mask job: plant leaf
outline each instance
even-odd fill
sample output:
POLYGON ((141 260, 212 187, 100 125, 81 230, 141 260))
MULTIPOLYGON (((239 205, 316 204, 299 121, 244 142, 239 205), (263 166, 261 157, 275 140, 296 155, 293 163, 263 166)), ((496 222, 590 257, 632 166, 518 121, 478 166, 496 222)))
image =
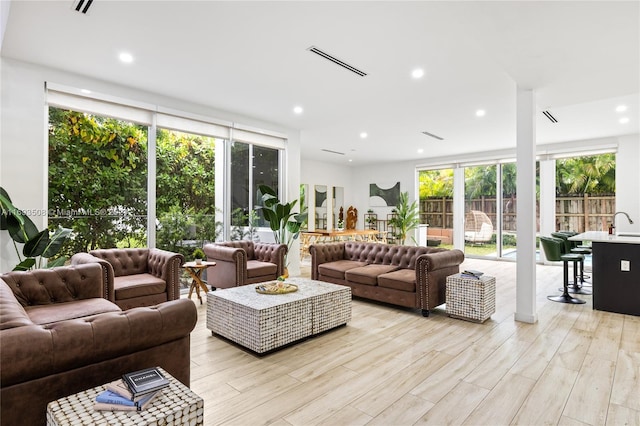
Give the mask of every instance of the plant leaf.
POLYGON ((44 251, 49 243, 49 231, 50 230, 46 229, 39 233, 33 238, 26 242, 23 249, 23 255, 27 257, 36 257, 41 255, 44 251))
POLYGON ((34 223, 26 216, 19 214, 17 214, 17 210, 7 217, 7 228, 13 240, 19 243, 25 243, 39 234, 38 230, 34 223))
POLYGON ((29 258, 24 260, 14 267, 13 271, 26 271, 30 269, 34 266, 36 262, 34 258, 29 258))
POLYGON ((50 236, 50 240, 42 255, 43 257, 48 258, 55 256, 60 250, 62 246, 66 241, 71 232, 71 229, 59 227, 57 228, 52 236, 50 236))

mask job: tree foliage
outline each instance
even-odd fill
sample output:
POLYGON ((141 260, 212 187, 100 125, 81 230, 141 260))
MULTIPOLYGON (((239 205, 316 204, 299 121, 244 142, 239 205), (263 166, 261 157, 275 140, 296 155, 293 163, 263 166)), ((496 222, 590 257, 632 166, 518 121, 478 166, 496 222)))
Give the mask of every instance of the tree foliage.
POLYGON ((558 195, 606 194, 615 194, 615 153, 583 157, 576 157, 557 160, 556 165, 556 187, 558 195))
MULTIPOLYGON (((51 222, 74 229, 70 241, 65 247, 66 255, 98 248, 146 246, 147 198, 147 127, 115 119, 53 108, 49 109, 49 205, 51 222)), ((192 238, 200 245, 215 238, 220 231, 220 224, 215 222, 215 139, 161 129, 156 133, 156 169, 157 246, 190 254, 194 248, 181 248, 182 240, 192 238)))

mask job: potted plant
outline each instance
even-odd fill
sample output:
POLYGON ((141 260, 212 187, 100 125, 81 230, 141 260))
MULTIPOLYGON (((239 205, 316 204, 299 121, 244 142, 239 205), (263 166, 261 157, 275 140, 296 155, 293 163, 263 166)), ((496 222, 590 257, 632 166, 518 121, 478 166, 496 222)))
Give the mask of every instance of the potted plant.
POLYGON ((342 220, 338 220, 337 225, 337 230, 339 231, 343 231, 344 229, 344 221, 342 220))
POLYGON ((400 194, 398 204, 394 209, 394 216, 389 220, 389 224, 393 226, 401 244, 404 244, 409 232, 418 227, 419 223, 419 215, 416 201, 410 204, 408 200, 409 198, 408 192, 404 192, 400 194))
MULTIPOLYGON (((257 206, 273 232, 276 243, 286 245, 289 252, 294 241, 299 235, 302 224, 306 222, 307 218, 307 214, 306 210, 299 213, 293 211, 298 199, 285 204, 281 203, 275 190, 267 185, 259 185, 258 194, 259 198, 262 202, 263 206, 257 206)), ((286 256, 285 259, 285 267, 289 264, 286 256)))
MULTIPOLYGON (((34 268, 44 267, 43 260, 56 256, 71 233, 71 229, 58 227, 52 234, 48 228, 40 232, 29 217, 13 205, 8 193, 0 186, 0 205, 1 209, 0 230, 7 230, 13 242, 19 262, 12 270, 25 271, 34 268), (24 244, 21 254, 17 244, 24 244)), ((55 260, 47 263, 47 267, 63 266, 67 259, 64 255, 55 260)))

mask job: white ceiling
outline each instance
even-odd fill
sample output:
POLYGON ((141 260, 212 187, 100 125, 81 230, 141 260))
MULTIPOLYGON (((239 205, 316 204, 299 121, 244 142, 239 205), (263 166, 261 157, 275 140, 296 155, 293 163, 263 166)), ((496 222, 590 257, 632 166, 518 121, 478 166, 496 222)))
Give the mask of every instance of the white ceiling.
POLYGON ((640 72, 640 3, 608 1, 459 2, 455 1, 324 2, 164 1, 123 1, 95 0, 87 16, 74 11, 72 1, 12 1, 1 55, 44 65, 241 114, 301 130, 303 158, 359 165, 515 147, 515 85, 536 90, 538 111, 549 110, 560 122, 554 125, 539 112, 536 132, 538 144, 638 133, 640 72), (361 78, 307 51, 313 45, 369 74, 361 78), (134 54, 134 63, 126 65, 117 60, 121 50, 134 54), (420 81, 410 78, 415 67, 422 67, 426 74, 420 81), (423 130, 444 137, 442 142, 421 134, 423 130), (294 104, 305 107, 302 115, 292 114, 294 104), (629 107, 625 114, 614 111, 620 103, 629 107), (345 156, 325 153, 322 149, 344 152, 345 156), (486 111, 485 117, 475 117, 478 108, 486 111), (618 122, 623 115, 630 119, 625 125, 618 122), (360 139, 360 132, 368 132, 367 139, 360 139))

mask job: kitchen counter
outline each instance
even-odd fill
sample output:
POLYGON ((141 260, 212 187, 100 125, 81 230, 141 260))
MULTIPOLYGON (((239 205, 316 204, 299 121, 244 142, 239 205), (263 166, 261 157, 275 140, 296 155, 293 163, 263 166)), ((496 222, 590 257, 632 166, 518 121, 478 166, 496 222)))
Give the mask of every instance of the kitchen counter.
POLYGON ((607 232, 597 231, 590 231, 569 237, 569 240, 574 241, 589 241, 596 242, 617 243, 640 244, 640 232, 622 232, 618 235, 611 235, 607 232))
POLYGON ((570 237, 569 240, 576 241, 592 241, 592 261, 593 309, 632 315, 640 316, 640 233, 629 232, 627 237, 623 231, 617 235, 610 235, 606 232, 590 231, 570 237))

